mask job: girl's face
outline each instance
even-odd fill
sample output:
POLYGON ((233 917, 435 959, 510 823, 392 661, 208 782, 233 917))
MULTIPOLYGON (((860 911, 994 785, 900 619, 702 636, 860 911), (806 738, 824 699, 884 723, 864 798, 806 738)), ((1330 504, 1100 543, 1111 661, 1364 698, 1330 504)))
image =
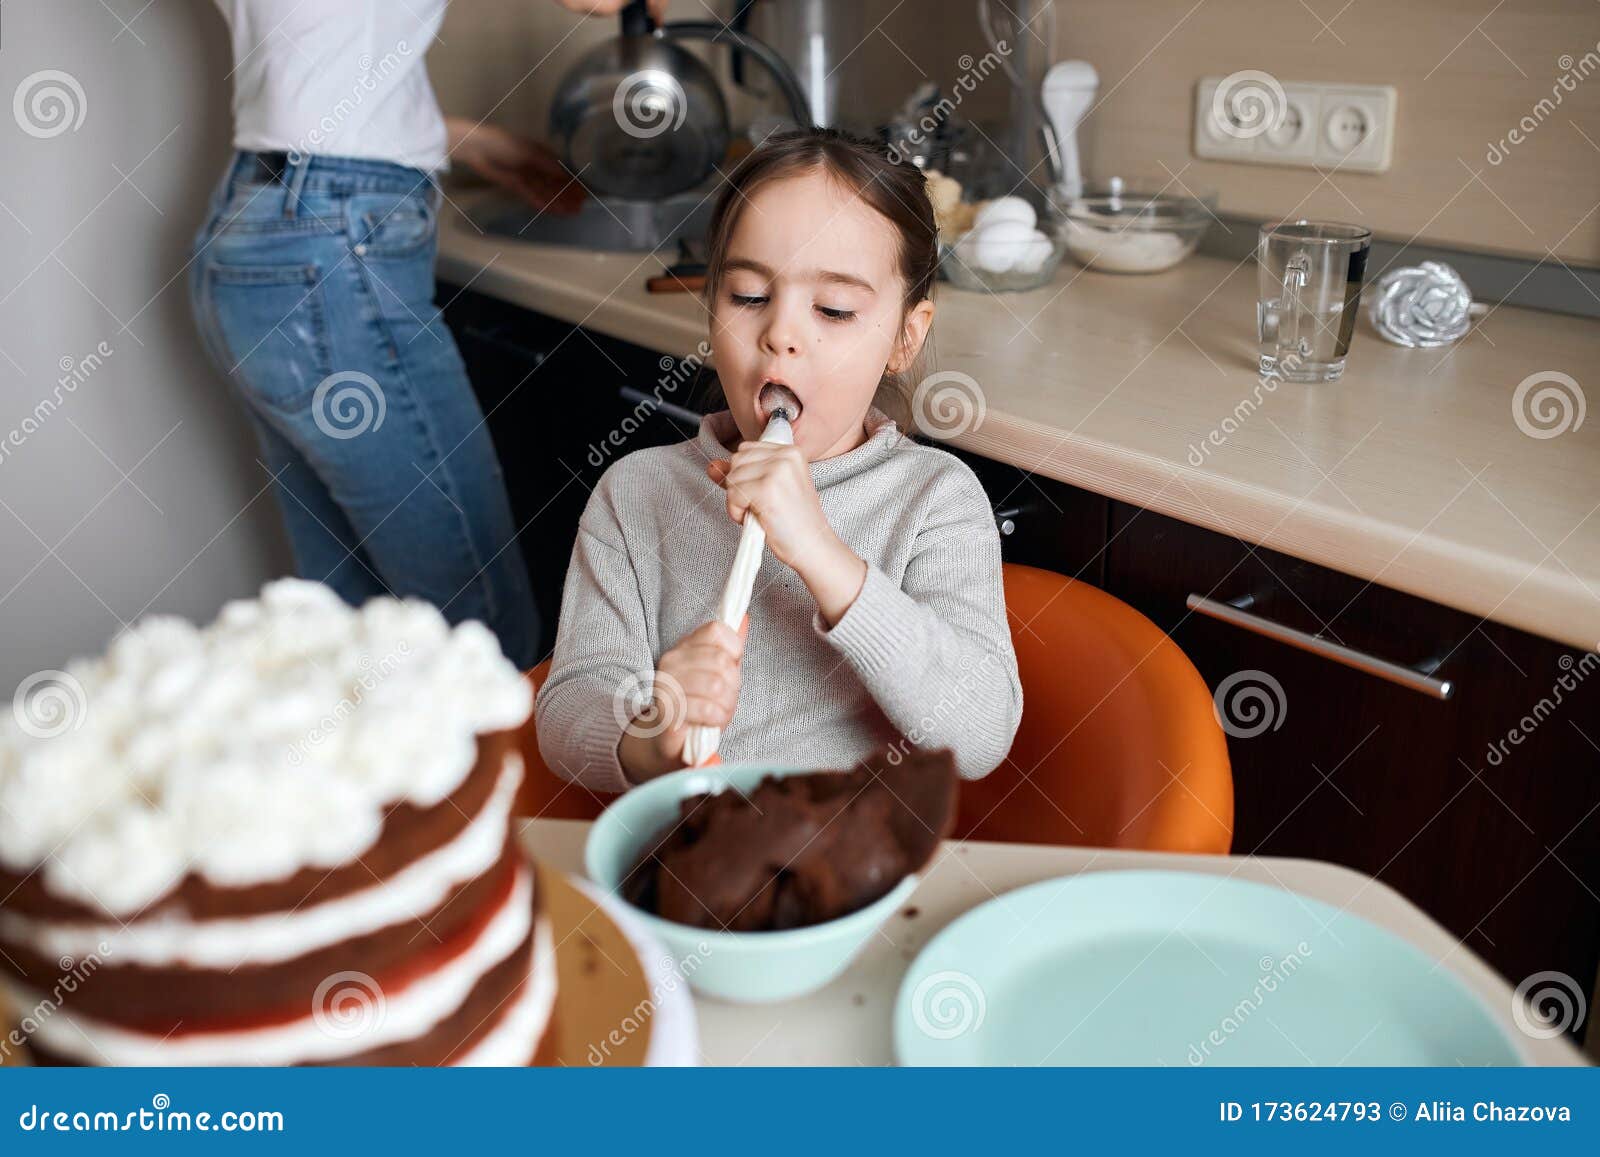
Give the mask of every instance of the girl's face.
POLYGON ((764 184, 743 205, 728 245, 721 284, 712 307, 711 343, 716 369, 742 438, 757 441, 766 425, 757 400, 767 381, 784 383, 801 401, 804 410, 793 428, 795 443, 810 462, 846 453, 866 440, 861 424, 885 369, 901 370, 918 352, 932 317, 932 302, 923 302, 902 319, 903 286, 898 270, 897 236, 892 223, 820 170, 764 184))

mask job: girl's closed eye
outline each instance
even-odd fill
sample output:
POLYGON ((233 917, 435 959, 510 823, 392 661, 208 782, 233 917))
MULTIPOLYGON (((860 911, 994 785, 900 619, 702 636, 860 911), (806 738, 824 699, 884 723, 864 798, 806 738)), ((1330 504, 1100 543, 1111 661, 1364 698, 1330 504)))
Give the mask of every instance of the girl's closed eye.
MULTIPOLYGON (((815 307, 818 313, 829 321, 846 322, 853 320, 857 315, 857 310, 826 306, 820 304, 815 307)), ((730 292, 730 300, 736 306, 742 308, 758 308, 769 300, 765 295, 745 294, 730 292)))

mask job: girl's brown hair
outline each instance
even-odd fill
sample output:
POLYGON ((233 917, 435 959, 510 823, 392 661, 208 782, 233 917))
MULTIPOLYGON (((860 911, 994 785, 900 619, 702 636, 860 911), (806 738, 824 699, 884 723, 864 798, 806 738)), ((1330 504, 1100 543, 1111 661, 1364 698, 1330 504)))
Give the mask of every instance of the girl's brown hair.
MULTIPOLYGON (((806 129, 773 134, 737 166, 718 197, 709 223, 705 299, 709 309, 715 306, 731 236, 747 201, 763 184, 820 170, 839 181, 890 222, 898 233, 898 269, 904 288, 901 319, 920 302, 931 297, 939 260, 936 222, 922 171, 911 163, 891 161, 883 146, 870 139, 834 129, 806 129)), ((909 435, 916 366, 921 356, 903 372, 885 371, 872 403, 909 435)))

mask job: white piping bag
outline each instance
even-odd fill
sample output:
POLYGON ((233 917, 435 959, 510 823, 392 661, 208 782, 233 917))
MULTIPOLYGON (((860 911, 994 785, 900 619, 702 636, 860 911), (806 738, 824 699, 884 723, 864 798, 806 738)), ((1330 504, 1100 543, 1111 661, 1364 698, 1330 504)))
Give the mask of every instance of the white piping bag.
MULTIPOLYGON (((737 632, 751 602, 754 582, 764 555, 765 533, 754 511, 746 511, 738 547, 717 611, 716 619, 737 632)), ((775 383, 769 383, 760 391, 759 406, 769 416, 760 442, 793 445, 791 419, 799 417, 802 406, 791 390, 775 383)), ((699 767, 715 760, 722 735, 720 728, 701 725, 690 726, 683 753, 686 767, 699 767)))

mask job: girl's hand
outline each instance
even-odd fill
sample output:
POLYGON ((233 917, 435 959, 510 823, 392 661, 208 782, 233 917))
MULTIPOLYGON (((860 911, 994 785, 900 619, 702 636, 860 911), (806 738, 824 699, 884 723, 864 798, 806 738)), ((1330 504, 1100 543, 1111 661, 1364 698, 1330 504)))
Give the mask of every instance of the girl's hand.
POLYGON ((866 564, 839 538, 826 519, 802 452, 791 445, 743 441, 731 460, 715 460, 707 464, 707 475, 727 491, 727 510, 731 520, 742 525, 747 512, 755 512, 766 535, 767 549, 799 575, 817 602, 826 624, 835 624, 853 602, 866 578, 866 564))
POLYGON ((707 465, 707 474, 727 491, 726 504, 729 517, 741 526, 748 511, 755 511, 766 534, 766 547, 781 561, 798 571, 802 561, 838 541, 822 510, 803 453, 795 447, 775 443, 743 441, 731 460, 714 460, 707 465))
POLYGON ((683 751, 690 726, 700 725, 724 728, 732 721, 740 686, 740 664, 748 628, 748 615, 737 634, 721 622, 711 621, 694 630, 661 656, 657 664, 651 705, 626 726, 618 750, 618 758, 629 778, 636 783, 684 766, 683 751))

